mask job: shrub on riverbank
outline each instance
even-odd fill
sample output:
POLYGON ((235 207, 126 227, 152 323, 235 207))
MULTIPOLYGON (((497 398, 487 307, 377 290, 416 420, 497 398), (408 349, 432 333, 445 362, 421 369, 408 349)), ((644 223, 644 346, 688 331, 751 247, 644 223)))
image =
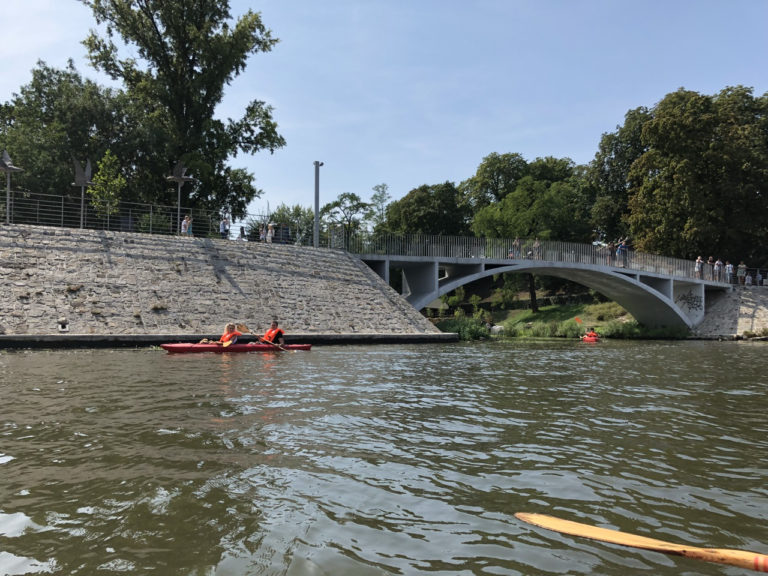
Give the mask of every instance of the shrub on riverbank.
POLYGON ((485 339, 489 337, 489 332, 485 322, 477 318, 469 317, 455 317, 442 320, 436 323, 437 328, 444 332, 449 332, 458 333, 460 340, 467 341, 485 339))

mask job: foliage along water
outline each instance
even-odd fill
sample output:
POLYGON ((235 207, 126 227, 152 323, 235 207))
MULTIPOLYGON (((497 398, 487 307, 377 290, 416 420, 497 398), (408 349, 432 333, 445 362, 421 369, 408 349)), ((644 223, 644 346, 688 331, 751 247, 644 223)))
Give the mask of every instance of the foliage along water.
POLYGON ((522 524, 512 516, 517 511, 540 512, 664 539, 699 545, 768 551, 768 438, 765 345, 730 342, 505 342, 411 346, 315 347, 311 352, 175 355, 153 350, 3 352, 0 356, 0 574, 432 574, 724 574, 728 568, 564 536, 522 524))

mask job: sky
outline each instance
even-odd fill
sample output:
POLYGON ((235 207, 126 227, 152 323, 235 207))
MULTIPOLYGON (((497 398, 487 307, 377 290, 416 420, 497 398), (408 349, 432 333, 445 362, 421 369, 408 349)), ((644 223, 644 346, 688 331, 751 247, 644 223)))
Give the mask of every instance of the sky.
MULTIPOLYGON (((768 91, 768 0, 759 0, 435 0, 229 0, 233 18, 253 9, 280 41, 271 52, 252 55, 244 72, 231 83, 216 114, 223 118, 239 118, 246 105, 253 99, 269 103, 287 146, 277 151, 237 156, 230 164, 250 171, 265 194, 248 208, 253 212, 272 211, 281 203, 314 207, 315 161, 323 162, 319 175, 320 205, 350 191, 369 201, 374 186, 385 183, 393 201, 419 186, 467 180, 489 153, 519 153, 528 161, 544 156, 567 157, 581 165, 593 160, 603 133, 615 131, 630 109, 652 106, 679 87, 713 96, 728 86, 743 85, 753 88, 756 97, 768 91)), ((89 10, 77 0, 2 0, 0 102, 6 102, 27 83, 38 60, 62 69, 71 57, 81 75, 107 85, 110 81, 89 66, 81 42, 95 23, 89 10)))

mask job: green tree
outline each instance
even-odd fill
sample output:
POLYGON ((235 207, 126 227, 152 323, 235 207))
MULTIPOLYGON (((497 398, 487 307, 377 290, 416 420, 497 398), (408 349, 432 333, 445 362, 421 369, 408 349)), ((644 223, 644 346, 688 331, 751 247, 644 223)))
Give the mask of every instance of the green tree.
POLYGON ((630 111, 625 115, 624 124, 618 127, 616 132, 603 134, 597 154, 589 166, 586 177, 589 182, 596 190, 596 198, 591 210, 592 225, 598 236, 611 239, 627 236, 628 228, 625 220, 629 212, 628 204, 630 184, 629 175, 632 164, 648 149, 642 140, 642 127, 652 117, 647 108, 641 107, 630 111))
POLYGON ((331 225, 336 225, 341 227, 345 244, 346 247, 350 238, 353 233, 360 230, 363 216, 369 210, 370 205, 364 202, 357 194, 346 192, 339 195, 336 200, 327 204, 321 208, 320 212, 323 218, 331 225))
POLYGON ((388 185, 383 183, 373 187, 374 193, 371 197, 371 201, 368 209, 365 215, 365 220, 370 222, 371 226, 374 231, 380 231, 386 221, 386 209, 391 199, 388 189, 388 185))
POLYGON ((529 173, 529 165, 519 153, 507 153, 503 154, 493 153, 484 158, 473 176, 462 183, 460 187, 472 209, 473 213, 489 205, 500 201, 515 189, 521 179, 529 173))
POLYGON ((104 136, 113 123, 111 119, 115 110, 115 98, 112 92, 82 78, 70 60, 65 70, 52 69, 40 61, 32 71, 32 80, 0 109, 0 143, 11 152, 16 163, 25 169, 15 179, 20 188, 39 194, 74 195, 72 156, 100 158, 110 143, 104 136))
POLYGON ((582 242, 589 241, 591 234, 589 212, 593 199, 592 189, 585 180, 582 167, 577 167, 569 158, 559 159, 548 157, 537 159, 528 165, 528 174, 518 181, 515 188, 500 201, 490 204, 478 211, 473 221, 472 228, 477 235, 492 237, 517 237, 530 238, 537 236, 543 239, 582 242))
POLYGON ((642 137, 647 149, 633 164, 630 171, 631 186, 627 221, 634 244, 642 250, 686 258, 710 254, 726 258, 765 262, 762 246, 768 220, 768 199, 763 192, 768 185, 768 95, 754 99, 751 88, 725 88, 715 97, 681 89, 666 96, 652 109, 652 118, 643 125, 642 137))
POLYGON ((390 204, 386 211, 387 217, 385 226, 388 231, 398 234, 466 235, 469 231, 468 223, 470 214, 468 207, 462 195, 452 182, 430 186, 424 185, 411 191, 401 199, 390 204))
POLYGON ((103 158, 99 161, 97 171, 93 179, 93 185, 88 188, 87 192, 90 198, 90 202, 99 216, 108 216, 118 213, 121 196, 126 186, 126 180, 121 173, 118 159, 108 149, 103 158))
POLYGON ((314 223, 314 213, 312 209, 297 204, 289 207, 283 203, 279 205, 270 218, 274 223, 279 224, 289 229, 293 240, 298 244, 310 244, 312 238, 314 223))
POLYGON ((97 23, 105 25, 105 38, 92 31, 85 42, 92 65, 123 82, 128 95, 146 110, 153 120, 152 129, 165 145, 163 157, 166 164, 164 173, 154 174, 156 180, 162 180, 177 160, 183 160, 198 182, 189 199, 199 207, 231 213, 234 218, 242 217, 250 201, 261 193, 253 184, 253 176, 244 170, 231 168, 227 162, 239 153, 273 152, 285 144, 272 117, 272 108, 261 101, 255 100, 248 104, 242 118, 225 122, 215 117, 216 108, 223 98, 225 86, 243 71, 249 55, 270 51, 277 41, 263 24, 259 14, 249 10, 232 24, 228 0, 79 0, 92 9, 97 23), (117 45, 112 40, 119 36, 132 54, 121 59, 117 45))

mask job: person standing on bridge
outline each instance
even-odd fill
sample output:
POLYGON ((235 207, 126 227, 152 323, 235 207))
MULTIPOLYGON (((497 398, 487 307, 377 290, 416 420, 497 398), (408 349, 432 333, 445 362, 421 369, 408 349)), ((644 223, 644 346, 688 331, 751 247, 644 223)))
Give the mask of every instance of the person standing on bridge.
POLYGON ((733 283, 733 279, 734 269, 733 264, 729 262, 731 261, 726 261, 725 268, 726 283, 731 284, 733 283))
POLYGON ((747 272, 747 267, 743 260, 741 261, 737 268, 737 275, 739 284, 743 286, 745 283, 747 272))
POLYGON ((719 281, 717 282, 722 282, 723 270, 723 263, 719 257, 715 263, 713 268, 714 276, 714 280, 719 281))
POLYGON ((702 271, 704 263, 704 262, 701 256, 698 256, 695 262, 694 269, 694 275, 696 279, 702 279, 702 271))

